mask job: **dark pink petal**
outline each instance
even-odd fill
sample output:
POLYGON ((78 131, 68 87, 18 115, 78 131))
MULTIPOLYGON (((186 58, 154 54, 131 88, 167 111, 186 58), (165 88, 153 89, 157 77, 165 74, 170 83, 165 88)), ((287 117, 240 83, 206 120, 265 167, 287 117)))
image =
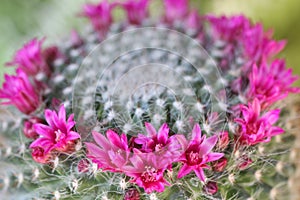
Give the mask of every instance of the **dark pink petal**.
POLYGON ((167 124, 165 122, 160 128, 157 134, 157 136, 158 142, 162 144, 166 144, 166 143, 168 139, 169 128, 167 124))
POLYGON ((207 155, 207 159, 206 162, 210 162, 218 160, 224 156, 224 154, 222 153, 210 153, 207 155))
POLYGON ((198 169, 194 169, 194 171, 199 179, 204 182, 206 181, 206 177, 202 168, 196 168, 198 169))
POLYGON ((177 178, 181 178, 185 176, 191 172, 192 171, 192 167, 191 167, 186 164, 184 164, 179 171, 178 174, 177 178))
POLYGON ((43 124, 34 124, 33 126, 37 133, 42 136, 49 139, 53 139, 53 129, 50 127, 43 124))

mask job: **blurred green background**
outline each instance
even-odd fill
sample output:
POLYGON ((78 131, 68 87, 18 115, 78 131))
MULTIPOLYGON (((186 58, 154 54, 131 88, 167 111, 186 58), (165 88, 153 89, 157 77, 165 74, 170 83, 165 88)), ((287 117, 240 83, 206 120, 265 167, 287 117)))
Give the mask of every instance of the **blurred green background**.
MULTIPOLYGON (((97 0, 4 0, 0 0, 0 28, 1 32, 0 43, 0 82, 3 82, 3 73, 12 73, 14 69, 3 66, 5 62, 10 61, 15 51, 23 45, 27 41, 34 37, 42 38, 46 36, 49 43, 60 41, 63 36, 67 36, 72 28, 80 29, 84 24, 86 20, 75 16, 80 11, 81 5, 87 2, 97 2, 97 0)), ((206 0, 192 0, 192 6, 199 9, 203 13, 228 14, 226 15, 239 14, 244 14, 249 17, 254 21, 261 21, 264 25, 266 29, 274 29, 275 39, 287 39, 288 43, 286 48, 280 56, 287 58, 288 67, 293 67, 296 74, 300 74, 300 0, 206 0)), ((160 6, 158 2, 156 5, 160 6)))

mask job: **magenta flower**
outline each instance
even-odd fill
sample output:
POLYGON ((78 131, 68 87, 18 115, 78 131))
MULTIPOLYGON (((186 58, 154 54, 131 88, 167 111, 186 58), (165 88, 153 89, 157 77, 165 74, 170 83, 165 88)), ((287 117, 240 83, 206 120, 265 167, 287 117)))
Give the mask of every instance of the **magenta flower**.
POLYGON ((164 0, 165 12, 165 18, 166 22, 171 23, 177 20, 182 20, 188 15, 189 11, 189 4, 188 0, 175 0, 177 1, 171 0, 164 0))
POLYGON ((267 63, 263 63, 259 68, 254 64, 253 69, 249 76, 249 88, 246 95, 248 99, 257 98, 259 101, 263 109, 271 105, 275 102, 284 98, 288 96, 289 93, 300 93, 300 88, 291 87, 292 85, 299 77, 292 75, 292 69, 285 69, 285 61, 281 60, 274 60, 269 67, 267 63))
POLYGON ((104 37, 107 32, 108 32, 109 28, 113 21, 112 13, 112 9, 114 8, 116 4, 112 3, 114 4, 109 3, 107 0, 104 0, 97 4, 85 4, 83 10, 82 15, 88 18, 91 22, 94 28, 99 34, 100 38, 104 37))
POLYGON ((261 112, 261 106, 258 100, 254 99, 253 103, 249 103, 248 106, 244 105, 239 106, 242 113, 242 118, 234 119, 240 126, 239 135, 237 136, 237 140, 240 144, 253 145, 260 143, 269 142, 273 136, 281 134, 285 131, 279 127, 272 126, 277 121, 279 117, 280 111, 279 109, 270 111, 266 113, 260 118, 261 112))
POLYGON ((42 44, 44 41, 44 39, 40 40, 40 41, 35 38, 34 38, 23 46, 24 47, 19 50, 18 50, 14 57, 13 61, 12 61, 6 64, 9 66, 16 66, 20 68, 29 76, 33 76, 41 72, 43 72, 48 75, 49 71, 48 67, 44 59, 42 53, 42 44))
POLYGON ((149 0, 129 0, 126 2, 121 4, 121 6, 125 9, 129 23, 137 25, 140 25, 143 21, 143 20, 147 18, 149 14, 148 9, 149 4, 149 0))
POLYGON ((198 30, 202 28, 202 22, 201 24, 202 19, 200 15, 199 15, 197 10, 194 10, 190 12, 186 19, 186 22, 187 28, 191 29, 198 30))
POLYGON ((153 152, 160 155, 161 156, 165 159, 170 161, 169 164, 171 164, 175 160, 179 158, 184 151, 186 147, 187 146, 184 146, 186 140, 184 136, 179 134, 176 134, 170 137, 169 136, 169 128, 167 124, 165 123, 161 126, 157 133, 155 129, 150 123, 145 123, 145 124, 147 135, 138 134, 138 137, 134 139, 135 143, 142 146, 139 150, 146 153, 153 152))
POLYGON ((96 145, 92 143, 85 143, 87 147, 88 152, 87 157, 91 159, 92 161, 98 165, 98 168, 102 168, 103 170, 107 170, 113 172, 120 172, 122 167, 123 166, 127 163, 129 155, 129 149, 126 135, 122 133, 121 138, 118 134, 111 130, 106 131, 106 137, 101 134, 102 133, 93 132, 94 141, 98 144, 96 145))
POLYGON ((40 104, 40 98, 37 92, 33 86, 32 85, 28 77, 24 72, 20 67, 17 71, 17 75, 5 75, 5 81, 3 85, 2 89, 0 89, 0 98, 3 99, 8 99, 8 101, 6 102, 1 103, 3 104, 9 105, 13 105, 16 107, 22 112, 26 114, 30 114, 38 108, 40 104))
POLYGON ((149 193, 156 191, 159 192, 163 192, 164 190, 164 186, 167 185, 171 185, 164 179, 163 175, 169 164, 168 162, 167 162, 159 156, 153 153, 143 153, 139 151, 135 148, 133 154, 130 158, 130 163, 129 163, 125 166, 123 168, 124 173, 128 176, 133 177, 133 178, 134 179, 130 181, 135 183, 139 186, 145 189, 146 192, 149 193))
POLYGON ((244 30, 250 26, 250 22, 247 18, 242 15, 238 16, 227 17, 225 16, 217 17, 213 15, 209 15, 205 17, 207 18, 207 19, 211 24, 215 37, 220 38, 227 41, 232 41, 238 39, 244 30))
POLYGON ((275 41, 271 39, 272 37, 272 32, 268 31, 270 32, 265 33, 261 24, 256 24, 256 25, 244 30, 242 39, 246 54, 246 55, 250 60, 255 62, 266 61, 271 57, 277 54, 285 47, 286 41, 275 41))
POLYGON ((66 121, 66 112, 64 106, 61 106, 59 110, 58 114, 54 111, 47 109, 45 111, 45 118, 48 124, 48 125, 38 123, 34 125, 34 128, 39 135, 39 138, 34 141, 30 146, 34 151, 37 148, 42 148, 45 155, 49 154, 53 151, 62 152, 68 153, 74 151, 75 144, 76 140, 80 139, 80 135, 78 133, 71 130, 74 126, 76 122, 72 119, 74 115, 72 113, 66 121))
POLYGON ((207 139, 205 135, 201 137, 201 130, 199 124, 196 124, 193 129, 192 134, 192 139, 189 144, 186 150, 179 160, 183 162, 183 166, 181 168, 178 173, 178 178, 181 178, 188 174, 193 170, 196 174, 197 176, 200 180, 205 182, 206 178, 203 169, 207 169, 210 167, 206 164, 209 162, 215 161, 219 159, 225 155, 222 153, 212 153, 211 151, 217 143, 218 137, 219 136, 215 135, 207 139))

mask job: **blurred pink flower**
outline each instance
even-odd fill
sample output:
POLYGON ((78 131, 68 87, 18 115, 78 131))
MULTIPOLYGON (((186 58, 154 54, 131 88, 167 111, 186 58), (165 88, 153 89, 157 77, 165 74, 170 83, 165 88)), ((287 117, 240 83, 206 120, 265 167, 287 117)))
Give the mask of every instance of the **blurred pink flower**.
POLYGON ((240 37, 244 30, 250 27, 250 22, 246 17, 242 15, 229 17, 223 16, 219 17, 212 15, 207 15, 206 17, 207 19, 211 24, 213 31, 214 36, 218 38, 220 38, 227 41, 232 41, 240 38, 240 37))
POLYGON ((283 41, 275 41, 271 39, 273 34, 271 31, 267 32, 264 32, 262 24, 259 23, 255 25, 244 30, 243 35, 242 42, 244 46, 246 54, 246 55, 251 61, 256 62, 266 61, 273 56, 277 54, 285 47, 286 41, 282 40, 283 41))
POLYGON ((148 8, 149 4, 149 0, 128 0, 120 5, 125 9, 129 23, 137 25, 140 25, 143 21, 143 20, 147 18, 149 14, 148 8))
POLYGON ((248 106, 244 105, 239 106, 242 113, 242 117, 234 120, 239 124, 240 124, 239 133, 237 136, 237 140, 240 144, 253 145, 264 142, 269 142, 273 136, 281 134, 285 131, 279 127, 273 126, 273 124, 277 121, 279 117, 280 111, 279 109, 270 111, 266 113, 260 118, 261 112, 261 106, 258 99, 254 99, 253 103, 249 103, 248 106))
POLYGON ((30 148, 35 149, 39 147, 43 149, 45 155, 49 154, 53 151, 63 152, 68 153, 73 152, 75 147, 75 141, 81 138, 78 133, 71 130, 74 126, 76 122, 72 119, 74 115, 72 113, 66 121, 66 112, 64 106, 61 106, 59 110, 58 114, 54 111, 47 109, 45 111, 45 118, 48 124, 48 125, 38 123, 34 125, 34 128, 39 135, 38 139, 31 143, 30 148))
POLYGON ((3 85, 2 89, 0 89, 0 99, 8 99, 8 101, 6 102, 1 103, 3 104, 9 105, 13 105, 16 107, 22 112, 26 114, 29 114, 36 110, 40 105, 40 98, 37 92, 33 86, 32 85, 28 77, 22 69, 18 68, 16 72, 17 72, 17 75, 5 75, 5 81, 3 85))
POLYGON ((202 22, 202 18, 199 14, 197 10, 192 10, 194 11, 191 11, 188 15, 186 19, 186 22, 187 28, 197 30, 199 31, 202 27, 203 26, 202 22))
POLYGON ((246 95, 250 100, 254 98, 258 99, 263 109, 271 105, 275 102, 284 98, 288 96, 289 93, 300 93, 300 88, 292 87, 292 85, 299 77, 292 75, 292 69, 285 69, 285 60, 274 60, 269 67, 267 63, 262 64, 258 67, 254 64, 252 71, 249 75, 249 88, 246 95))
POLYGON ((28 76, 34 76, 39 73, 44 72, 42 73, 48 74, 49 70, 47 65, 43 57, 42 52, 42 45, 44 41, 44 39, 40 40, 38 40, 34 38, 23 46, 24 47, 17 51, 12 62, 7 63, 8 66, 16 66, 23 70, 28 76))
POLYGON ((136 183, 139 186, 145 189, 146 193, 150 193, 155 191, 159 192, 163 192, 164 190, 164 186, 166 185, 170 185, 164 178, 163 176, 164 172, 170 164, 167 162, 159 156, 153 153, 143 153, 136 149, 134 149, 134 153, 133 154, 130 158, 130 163, 123 167, 123 170, 125 174, 133 178, 132 182, 136 183))
POLYGON ((106 137, 102 135, 103 134, 97 132, 93 132, 93 137, 97 145, 96 145, 92 143, 84 143, 87 147, 88 152, 87 157, 91 159, 92 161, 98 165, 98 168, 102 168, 103 170, 107 170, 113 172, 120 172, 123 165, 127 163, 129 155, 129 150, 128 145, 127 138, 125 134, 123 134, 120 136, 112 130, 108 130, 106 133, 106 137))
POLYGON ((114 8, 116 4, 114 3, 110 3, 106 0, 104 0, 96 4, 85 4, 83 8, 82 15, 88 18, 91 22, 94 28, 99 34, 101 38, 105 36, 109 29, 109 28, 113 21, 112 13, 112 9, 114 8))
POLYGON ((188 174, 193 170, 201 181, 205 182, 206 179, 205 176, 203 169, 207 169, 210 167, 206 164, 209 162, 215 161, 219 159, 225 155, 222 153, 211 153, 211 151, 217 143, 218 137, 219 136, 215 135, 207 139, 205 135, 201 137, 201 131, 200 127, 197 123, 193 128, 192 135, 192 139, 188 145, 188 146, 185 152, 181 157, 179 160, 183 162, 183 166, 181 168, 178 173, 178 178, 181 178, 188 174))
POLYGON ((181 20, 185 18, 188 15, 189 11, 189 1, 187 0, 175 0, 177 1, 171 0, 164 0, 165 12, 165 18, 166 22, 171 23, 177 20, 181 20))

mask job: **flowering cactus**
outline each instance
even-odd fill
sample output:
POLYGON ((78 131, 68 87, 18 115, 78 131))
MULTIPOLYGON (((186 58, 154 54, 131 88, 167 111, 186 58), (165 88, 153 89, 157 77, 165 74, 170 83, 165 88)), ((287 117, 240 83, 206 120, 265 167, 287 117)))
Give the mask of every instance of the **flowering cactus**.
POLYGON ((286 69, 284 60, 274 58, 284 47, 285 41, 273 41, 271 32, 265 32, 261 24, 254 24, 244 16, 224 16, 202 15, 191 9, 187 0, 161 2, 165 12, 155 19, 149 9, 152 0, 133 0, 109 2, 105 0, 95 4, 84 5, 80 15, 90 20, 90 25, 80 33, 73 30, 67 42, 43 48, 43 40, 34 39, 19 49, 8 66, 16 66, 16 75, 6 75, 0 94, 3 104, 12 105, 5 111, 11 115, 1 115, 1 163, 0 167, 1 195, 5 199, 122 199, 130 200, 152 199, 285 199, 289 197, 288 180, 293 171, 293 163, 289 158, 289 150, 293 144, 293 136, 287 129, 284 122, 290 111, 279 103, 291 93, 300 93, 300 88, 291 86, 299 77, 292 75, 291 69, 286 69), (124 11, 126 19, 116 21, 113 14, 116 8, 124 11))

